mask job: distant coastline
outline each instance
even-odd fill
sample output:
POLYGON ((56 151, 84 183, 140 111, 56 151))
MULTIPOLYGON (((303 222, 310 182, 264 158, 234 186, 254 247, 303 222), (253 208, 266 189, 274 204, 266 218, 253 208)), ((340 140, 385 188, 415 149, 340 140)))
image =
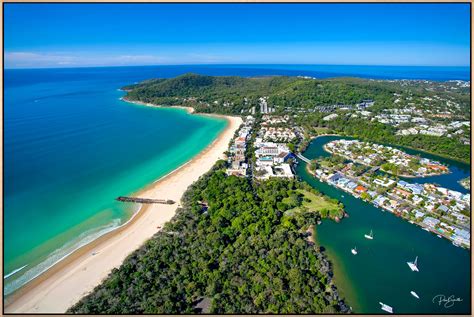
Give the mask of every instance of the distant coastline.
MULTIPOLYGON (((194 108, 185 106, 166 106, 158 105, 150 103, 145 103, 145 102, 129 100, 124 97, 121 97, 120 100, 125 102, 130 103, 137 105, 152 107, 161 108, 173 108, 186 110, 188 114, 196 114, 194 108)), ((198 114, 201 115, 207 115, 219 118, 220 118, 224 117, 216 114, 198 114)))

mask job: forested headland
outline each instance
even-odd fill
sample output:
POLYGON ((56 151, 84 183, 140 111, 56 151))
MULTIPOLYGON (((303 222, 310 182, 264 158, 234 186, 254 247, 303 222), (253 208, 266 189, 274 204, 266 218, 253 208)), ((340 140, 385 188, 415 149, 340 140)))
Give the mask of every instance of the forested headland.
POLYGON ((287 179, 272 179, 255 183, 249 179, 226 175, 224 171, 225 161, 219 161, 211 171, 204 175, 187 190, 182 199, 182 206, 171 221, 151 239, 130 255, 118 269, 114 269, 103 283, 69 309, 67 313, 105 313, 109 314, 148 313, 333 313, 350 311, 332 281, 331 265, 322 252, 309 237, 314 226, 322 216, 343 216, 343 206, 322 195, 305 183, 287 179), (322 202, 320 209, 311 207, 316 198, 322 202))
POLYGON ((436 136, 422 134, 396 135, 398 130, 412 126, 404 123, 397 127, 387 124, 383 124, 372 119, 351 116, 355 112, 339 111, 334 112, 340 114, 337 119, 329 121, 322 120, 328 113, 315 111, 314 108, 336 105, 354 106, 364 100, 370 100, 375 103, 369 108, 372 117, 392 111, 396 113, 408 109, 416 109, 425 114, 420 116, 432 121, 436 124, 446 124, 455 120, 470 120, 470 92, 464 88, 458 88, 449 82, 438 83, 422 81, 389 81, 352 78, 312 79, 296 77, 276 76, 249 78, 230 76, 205 76, 191 73, 168 79, 154 79, 122 88, 127 91, 125 99, 167 106, 180 105, 195 107, 196 112, 240 115, 249 113, 254 109, 258 114, 262 96, 266 98, 266 103, 275 110, 275 114, 292 116, 295 123, 305 128, 309 136, 314 129, 327 128, 333 133, 356 137, 368 141, 411 147, 468 163, 470 162, 470 144, 466 144, 466 134, 469 138, 470 128, 462 135, 436 136), (445 117, 449 109, 449 120, 445 117))

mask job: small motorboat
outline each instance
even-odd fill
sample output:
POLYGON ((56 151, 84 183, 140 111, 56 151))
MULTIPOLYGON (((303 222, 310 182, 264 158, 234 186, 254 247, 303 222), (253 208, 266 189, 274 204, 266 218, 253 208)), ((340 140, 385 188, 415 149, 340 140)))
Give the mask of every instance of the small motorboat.
POLYGON ((417 293, 413 291, 409 292, 411 293, 411 295, 418 299, 419 299, 419 297, 417 293))
POLYGON ((381 309, 387 312, 392 313, 393 313, 393 309, 392 307, 381 302, 378 303, 381 305, 381 309))
POLYGON ((358 253, 356 248, 355 246, 352 250, 351 248, 351 252, 353 255, 357 255, 358 253))

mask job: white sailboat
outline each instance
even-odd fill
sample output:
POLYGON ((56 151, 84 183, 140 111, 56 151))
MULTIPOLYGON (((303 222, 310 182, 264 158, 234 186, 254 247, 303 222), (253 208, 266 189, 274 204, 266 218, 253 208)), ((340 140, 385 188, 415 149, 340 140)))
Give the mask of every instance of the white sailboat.
POLYGON ((356 248, 355 246, 352 250, 351 248, 351 252, 353 255, 357 255, 357 253, 358 253, 356 248))
POLYGON ((392 307, 381 302, 378 303, 381 305, 381 309, 387 312, 392 313, 393 313, 393 309, 392 307))
POLYGON ((407 262, 408 265, 412 271, 414 271, 418 272, 419 270, 417 266, 417 258, 418 258, 417 256, 414 262, 407 262))
POLYGON ((366 239, 374 240, 373 239, 373 234, 372 230, 371 230, 369 235, 366 234, 364 235, 366 239))
POLYGON ((410 292, 412 296, 413 295, 415 298, 419 299, 419 297, 417 293, 413 291, 410 292))

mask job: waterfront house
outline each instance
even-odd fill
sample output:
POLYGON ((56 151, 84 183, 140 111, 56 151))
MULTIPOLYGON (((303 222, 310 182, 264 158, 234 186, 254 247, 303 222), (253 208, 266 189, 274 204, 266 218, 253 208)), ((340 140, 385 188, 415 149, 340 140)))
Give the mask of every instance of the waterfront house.
POLYGON ((415 205, 417 205, 423 201, 423 198, 421 196, 417 195, 416 195, 414 196, 413 196, 412 200, 415 205))
POLYGON ((440 222, 441 221, 432 217, 426 217, 423 221, 423 223, 431 228, 433 228, 434 229, 436 225, 438 225, 440 222))
POLYGON ((364 192, 367 192, 367 188, 363 187, 365 186, 359 185, 353 190, 356 192, 360 194, 364 192))
POLYGON ((396 209, 399 205, 397 201, 392 199, 392 200, 389 201, 389 204, 391 205, 389 205, 392 210, 396 209))
POLYGON ((443 222, 442 223, 441 221, 440 226, 443 227, 448 230, 453 231, 456 229, 456 228, 447 224, 443 222))
POLYGON ((382 195, 378 196, 378 197, 374 199, 373 203, 377 206, 382 206, 387 199, 385 196, 382 195))
POLYGON ((347 183, 346 186, 349 190, 352 190, 357 187, 357 184, 355 182, 351 181, 347 183))
POLYGON ((462 198, 463 194, 457 191, 449 190, 448 191, 448 196, 451 198, 455 198, 453 199, 460 200, 462 198))
POLYGON ((369 191, 367 192, 370 197, 373 198, 377 196, 377 192, 375 191, 369 191))
POLYGON ((337 172, 333 174, 328 177, 328 182, 335 183, 340 179, 344 176, 343 175, 337 172))
POLYGON ((410 183, 400 180, 397 185, 402 188, 410 191, 414 194, 416 195, 420 195, 423 191, 423 187, 421 184, 415 183, 410 183))
POLYGON ((401 189, 397 187, 394 189, 394 193, 399 196, 402 197, 406 198, 410 196, 411 194, 411 193, 405 190, 401 189))
POLYGON ((463 222, 467 222, 469 219, 468 217, 464 216, 464 215, 457 212, 452 212, 451 215, 457 219, 457 221, 463 222))
POLYGON ((438 208, 439 211, 444 213, 448 213, 449 212, 449 208, 448 207, 444 205, 440 205, 438 208))
POLYGON ((425 216, 425 213, 421 212, 417 210, 415 213, 415 218, 417 219, 421 218, 425 216))
POLYGON ((454 233, 458 236, 462 237, 466 239, 470 239, 470 232, 466 230, 457 228, 454 231, 454 233))
POLYGON ((387 187, 388 187, 395 183, 396 182, 392 180, 387 178, 388 179, 382 179, 378 178, 374 180, 374 183, 380 186, 387 187))

